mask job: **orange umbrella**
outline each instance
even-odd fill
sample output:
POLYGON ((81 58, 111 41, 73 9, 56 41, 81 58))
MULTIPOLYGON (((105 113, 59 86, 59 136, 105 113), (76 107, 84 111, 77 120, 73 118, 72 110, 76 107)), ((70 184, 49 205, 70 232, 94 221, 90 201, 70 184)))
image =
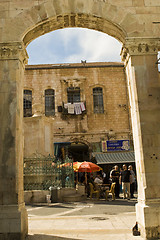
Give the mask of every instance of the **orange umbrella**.
POLYGON ((78 172, 80 165, 81 167, 82 162, 73 162, 73 168, 75 172, 78 172))
POLYGON ((78 172, 96 172, 102 170, 102 168, 95 164, 91 162, 87 162, 85 161, 81 163, 78 169, 78 172))
POLYGON ((89 173, 93 172, 96 172, 102 170, 102 168, 95 164, 91 162, 87 162, 85 161, 83 162, 79 165, 78 172, 85 172, 85 182, 87 185, 87 172, 91 172, 89 173))
MULTIPOLYGON (((73 162, 73 170, 76 172, 78 172, 79 166, 83 163, 81 162, 73 162)), ((64 163, 59 166, 61 167, 72 167, 72 163, 70 162, 66 163, 64 163)))
MULTIPOLYGON (((95 164, 91 162, 87 162, 86 161, 82 162, 73 162, 73 168, 75 172, 94 172, 102 170, 102 168, 95 164)), ((72 167, 72 163, 68 162, 69 163, 64 163, 59 166, 63 167, 61 166, 66 167, 72 167)))

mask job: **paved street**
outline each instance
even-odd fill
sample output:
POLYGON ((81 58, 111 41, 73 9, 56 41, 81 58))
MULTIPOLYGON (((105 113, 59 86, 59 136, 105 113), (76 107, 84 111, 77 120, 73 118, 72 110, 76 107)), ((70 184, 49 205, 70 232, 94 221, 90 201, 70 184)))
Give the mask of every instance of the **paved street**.
POLYGON ((75 239, 82 240, 108 240, 112 239, 117 240, 131 240, 133 239, 138 240, 142 239, 141 237, 132 235, 132 228, 135 224, 136 219, 135 216, 135 206, 136 200, 125 200, 119 199, 115 201, 95 200, 91 201, 87 200, 83 202, 65 203, 57 203, 45 204, 41 205, 27 206, 29 221, 29 235, 26 240, 63 240, 61 239, 71 240, 75 239))

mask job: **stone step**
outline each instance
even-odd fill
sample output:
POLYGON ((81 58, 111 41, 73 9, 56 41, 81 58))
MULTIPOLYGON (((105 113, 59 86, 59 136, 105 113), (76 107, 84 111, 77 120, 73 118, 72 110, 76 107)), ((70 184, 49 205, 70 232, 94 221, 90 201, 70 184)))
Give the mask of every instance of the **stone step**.
POLYGON ((86 195, 74 194, 71 195, 63 196, 63 202, 77 202, 81 201, 86 200, 86 195))

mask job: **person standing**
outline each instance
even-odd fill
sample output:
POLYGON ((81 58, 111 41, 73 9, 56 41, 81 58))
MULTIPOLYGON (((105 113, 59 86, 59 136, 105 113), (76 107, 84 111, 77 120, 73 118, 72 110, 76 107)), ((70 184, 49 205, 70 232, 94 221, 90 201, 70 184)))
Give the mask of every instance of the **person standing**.
POLYGON ((130 170, 131 176, 130 189, 131 198, 134 198, 135 182, 136 177, 135 179, 135 173, 134 173, 132 165, 131 164, 128 168, 129 172, 130 170))
POLYGON ((120 187, 119 186, 119 180, 120 174, 118 170, 118 166, 116 165, 115 164, 113 171, 111 173, 111 177, 112 183, 116 183, 115 188, 115 197, 118 198, 119 198, 120 187))
POLYGON ((120 176, 120 185, 122 182, 122 188, 124 195, 124 199, 126 199, 126 192, 127 194, 127 198, 129 201, 130 197, 130 185, 131 177, 131 173, 127 168, 126 164, 124 164, 123 167, 123 169, 120 176), (127 189, 127 193, 126 191, 127 189))

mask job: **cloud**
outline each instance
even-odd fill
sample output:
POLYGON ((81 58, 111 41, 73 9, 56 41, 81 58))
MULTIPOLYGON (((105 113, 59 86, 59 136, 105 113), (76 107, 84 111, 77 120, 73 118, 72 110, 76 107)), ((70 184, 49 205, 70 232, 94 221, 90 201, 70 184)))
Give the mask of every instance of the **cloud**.
POLYGON ((101 61, 120 61, 120 55, 121 45, 115 38, 111 37, 106 34, 93 30, 78 28, 68 28, 64 29, 58 30, 44 35, 38 38, 28 45, 27 50, 30 58, 29 60, 29 64, 52 63, 79 62, 82 60, 86 60, 90 62, 101 61))

